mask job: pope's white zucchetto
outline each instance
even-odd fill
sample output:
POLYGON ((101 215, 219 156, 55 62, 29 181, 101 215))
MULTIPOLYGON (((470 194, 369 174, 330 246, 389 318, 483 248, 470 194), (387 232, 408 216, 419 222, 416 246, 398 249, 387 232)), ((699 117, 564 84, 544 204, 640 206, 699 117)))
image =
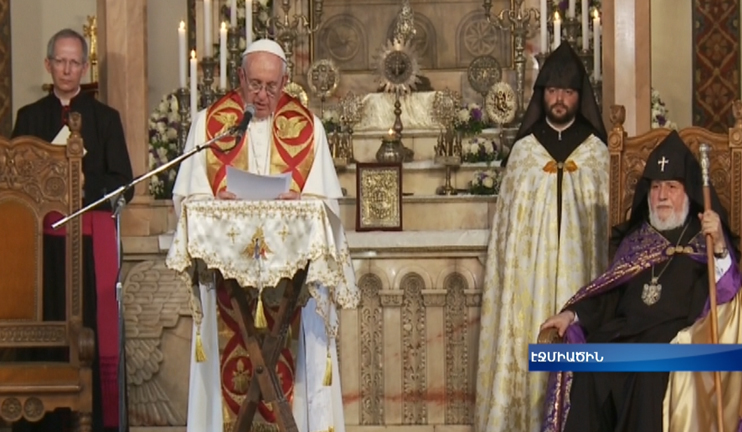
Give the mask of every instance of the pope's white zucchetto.
POLYGON ((280 45, 274 41, 269 39, 260 39, 251 43, 243 53, 242 58, 251 53, 258 52, 267 52, 275 55, 282 59, 286 63, 286 57, 284 51, 280 45))

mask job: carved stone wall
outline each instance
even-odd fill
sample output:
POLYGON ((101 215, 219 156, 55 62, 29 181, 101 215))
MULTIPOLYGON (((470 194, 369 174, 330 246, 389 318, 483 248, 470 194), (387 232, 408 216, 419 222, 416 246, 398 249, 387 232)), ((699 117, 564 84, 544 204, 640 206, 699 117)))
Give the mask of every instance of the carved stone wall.
MULTIPOLYGON (((448 88, 464 93, 471 93, 463 73, 474 58, 486 54, 495 56, 503 68, 510 68, 512 63, 511 36, 509 32, 497 29, 485 20, 481 0, 414 0, 410 2, 414 13, 416 35, 411 44, 415 49, 422 74, 430 79, 432 87, 437 90, 448 88)), ((378 0, 324 0, 322 26, 314 37, 312 59, 331 59, 344 71, 336 94, 341 96, 351 90, 357 94, 373 92, 379 87, 374 72, 379 51, 392 36, 401 7, 401 2, 390 2, 378 0)), ((493 0, 492 14, 510 7, 510 0, 493 0)))
MULTIPOLYGON (((362 299, 358 310, 341 310, 341 326, 338 345, 346 424, 349 431, 359 431, 384 425, 398 425, 399 429, 429 427, 431 431, 438 425, 454 425, 468 429, 472 422, 478 337, 480 293, 483 269, 480 257, 484 251, 456 252, 456 258, 446 257, 445 253, 426 252, 418 255, 402 253, 353 260, 362 299)), ((164 256, 151 261, 138 262, 128 270, 124 284, 129 392, 129 412, 132 426, 184 426, 187 412, 191 329, 188 286, 164 265, 164 256)))

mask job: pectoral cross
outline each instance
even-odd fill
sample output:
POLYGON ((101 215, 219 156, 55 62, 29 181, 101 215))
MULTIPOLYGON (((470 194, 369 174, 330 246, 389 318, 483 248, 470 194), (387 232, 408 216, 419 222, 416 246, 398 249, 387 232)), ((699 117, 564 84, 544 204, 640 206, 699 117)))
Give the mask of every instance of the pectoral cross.
POLYGON ((664 172, 664 169, 666 164, 670 161, 663 156, 663 158, 662 159, 658 161, 658 165, 661 165, 661 172, 664 172))

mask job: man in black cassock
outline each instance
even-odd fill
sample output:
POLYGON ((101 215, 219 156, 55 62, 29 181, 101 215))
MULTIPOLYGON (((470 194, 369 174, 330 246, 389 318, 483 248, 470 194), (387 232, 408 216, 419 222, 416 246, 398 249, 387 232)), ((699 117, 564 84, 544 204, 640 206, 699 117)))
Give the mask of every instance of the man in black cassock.
MULTIPOLYGON (((737 263, 738 252, 726 219, 726 214, 712 189, 712 210, 704 211, 701 166, 674 130, 650 154, 642 177, 637 184, 629 221, 615 228, 613 240, 619 244, 617 254, 609 271, 579 291, 567 304, 561 313, 547 320, 541 328, 556 328, 571 343, 669 343, 684 329, 691 326, 708 312, 709 283, 705 236, 713 237, 718 303, 723 304, 733 299, 740 287, 740 275, 737 263)), ((638 373, 588 373, 574 372, 570 392, 555 382, 567 383, 570 379, 552 380, 545 431, 561 431, 560 419, 566 418, 565 432, 624 431, 629 432, 661 432, 663 428, 663 406, 670 374, 666 372, 638 373), (569 410, 557 412, 556 406, 569 410)))
MULTIPOLYGON (((133 175, 121 120, 118 112, 97 100, 92 92, 81 92, 81 79, 89 69, 87 41, 75 30, 65 29, 54 35, 49 41, 45 66, 53 81, 53 93, 19 110, 12 136, 32 135, 52 143, 58 136, 64 137, 70 112, 81 113, 81 133, 85 150, 82 169, 84 177, 84 206, 94 202, 105 194, 132 180, 133 175)), ((83 217, 83 325, 94 330, 96 334, 96 356, 93 365, 93 431, 103 431, 105 413, 105 427, 116 429, 118 422, 118 391, 116 377, 118 362, 117 342, 118 338, 115 286, 118 268, 117 246, 115 240, 115 226, 111 217, 111 204, 105 203, 83 217)), ((47 215, 45 222, 44 251, 44 279, 43 312, 45 320, 64 320, 66 308, 65 293, 65 241, 63 229, 53 230, 50 225, 61 215, 47 215)), ((56 412, 46 416, 41 422, 35 424, 21 421, 14 425, 14 431, 46 430, 62 431, 70 427, 70 415, 56 412)), ((39 361, 67 358, 66 352, 46 349, 20 352, 21 359, 39 361)), ((124 194, 126 201, 132 200, 133 189, 124 194)))
POLYGON ((585 67, 570 45, 564 41, 546 60, 535 82, 533 94, 507 161, 496 205, 489 242, 483 290, 476 400, 476 430, 491 432, 530 431, 539 429, 547 374, 528 373, 528 335, 536 334, 540 325, 573 295, 575 287, 583 286, 604 271, 608 264, 608 250, 605 239, 609 237, 608 214, 609 186, 609 155, 602 118, 585 67))

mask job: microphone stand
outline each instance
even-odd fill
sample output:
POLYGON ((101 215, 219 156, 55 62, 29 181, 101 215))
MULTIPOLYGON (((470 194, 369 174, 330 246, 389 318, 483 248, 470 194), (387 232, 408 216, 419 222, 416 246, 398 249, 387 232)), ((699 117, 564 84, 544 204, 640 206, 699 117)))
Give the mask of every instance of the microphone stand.
POLYGON ((110 201, 112 208, 112 216, 115 220, 118 264, 117 280, 115 290, 118 307, 119 353, 118 383, 119 391, 119 432, 128 432, 128 398, 126 374, 126 344, 123 305, 121 271, 123 260, 123 253, 120 226, 120 215, 126 203, 124 193, 136 185, 180 163, 184 160, 209 147, 215 142, 225 137, 235 135, 236 137, 235 145, 225 151, 230 151, 241 141, 241 137, 246 131, 246 121, 231 128, 225 132, 202 144, 195 147, 163 165, 134 179, 130 183, 123 185, 90 204, 70 215, 52 224, 52 228, 56 229, 73 219, 87 213, 106 201, 110 201))

